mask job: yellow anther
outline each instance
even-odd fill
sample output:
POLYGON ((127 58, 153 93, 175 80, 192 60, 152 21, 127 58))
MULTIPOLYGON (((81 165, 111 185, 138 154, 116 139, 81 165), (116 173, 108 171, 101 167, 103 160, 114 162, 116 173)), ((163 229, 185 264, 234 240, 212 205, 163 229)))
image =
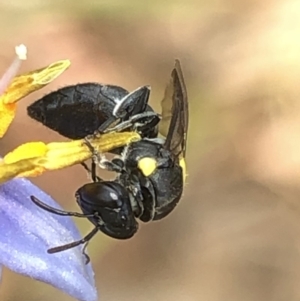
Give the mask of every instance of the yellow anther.
POLYGON ((26 60, 27 58, 27 47, 23 44, 21 44, 15 47, 15 51, 17 55, 20 60, 26 60))

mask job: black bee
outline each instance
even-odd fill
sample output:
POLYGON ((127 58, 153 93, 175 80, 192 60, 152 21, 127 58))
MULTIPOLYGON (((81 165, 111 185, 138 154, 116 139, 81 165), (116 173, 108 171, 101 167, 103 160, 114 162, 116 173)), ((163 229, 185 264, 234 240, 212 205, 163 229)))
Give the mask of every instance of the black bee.
POLYGON ((55 253, 86 243, 99 231, 118 239, 127 239, 132 237, 138 229, 137 219, 146 222, 162 219, 172 212, 180 200, 183 191, 186 173, 185 161, 188 126, 188 98, 180 63, 177 59, 171 74, 171 80, 165 91, 164 97, 162 101, 162 119, 159 124, 159 130, 163 137, 144 138, 137 142, 133 142, 124 148, 121 156, 110 161, 107 166, 103 162, 101 155, 94 152, 93 148, 88 144, 93 152, 95 161, 116 172, 118 177, 111 181, 104 181, 96 176, 94 170, 90 171, 94 181, 79 188, 76 193, 77 202, 83 213, 76 213, 59 210, 48 206, 33 196, 32 201, 45 210, 60 215, 86 217, 96 226, 84 239, 61 246, 48 249, 48 253, 55 253))

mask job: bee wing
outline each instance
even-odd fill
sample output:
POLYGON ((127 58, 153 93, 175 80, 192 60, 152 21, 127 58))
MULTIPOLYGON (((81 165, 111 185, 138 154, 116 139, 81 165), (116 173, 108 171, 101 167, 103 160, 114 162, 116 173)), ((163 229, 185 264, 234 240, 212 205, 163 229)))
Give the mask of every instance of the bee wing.
POLYGON ((176 156, 183 155, 185 158, 188 126, 188 100, 186 88, 181 67, 179 60, 175 60, 175 66, 171 73, 171 77, 170 81, 165 90, 164 98, 161 103, 162 109, 162 119, 159 124, 159 131, 162 135, 166 137, 164 147, 172 152, 176 156))

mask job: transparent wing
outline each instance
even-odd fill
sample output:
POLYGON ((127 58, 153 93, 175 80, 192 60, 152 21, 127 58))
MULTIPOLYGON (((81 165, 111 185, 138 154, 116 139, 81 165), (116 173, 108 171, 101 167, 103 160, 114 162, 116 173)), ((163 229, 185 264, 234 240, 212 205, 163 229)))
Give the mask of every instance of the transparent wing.
POLYGON ((176 59, 174 69, 172 70, 171 77, 170 81, 165 90, 164 98, 161 103, 162 109, 162 119, 159 124, 159 130, 162 135, 166 137, 164 147, 172 152, 176 156, 183 155, 185 158, 188 126, 188 100, 186 88, 180 63, 180 61, 176 59))

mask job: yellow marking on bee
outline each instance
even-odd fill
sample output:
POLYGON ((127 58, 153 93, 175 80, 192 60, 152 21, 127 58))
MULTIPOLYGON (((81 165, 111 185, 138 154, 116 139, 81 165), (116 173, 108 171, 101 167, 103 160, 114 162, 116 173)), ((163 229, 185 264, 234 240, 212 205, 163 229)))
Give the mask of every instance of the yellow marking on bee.
POLYGON ((181 167, 182 168, 183 182, 185 185, 186 178, 187 176, 186 163, 184 158, 181 158, 179 162, 179 164, 181 167))
POLYGON ((156 169, 157 165, 157 161, 153 158, 147 157, 143 157, 145 158, 140 159, 138 163, 138 167, 143 174, 146 177, 151 175, 156 169))

